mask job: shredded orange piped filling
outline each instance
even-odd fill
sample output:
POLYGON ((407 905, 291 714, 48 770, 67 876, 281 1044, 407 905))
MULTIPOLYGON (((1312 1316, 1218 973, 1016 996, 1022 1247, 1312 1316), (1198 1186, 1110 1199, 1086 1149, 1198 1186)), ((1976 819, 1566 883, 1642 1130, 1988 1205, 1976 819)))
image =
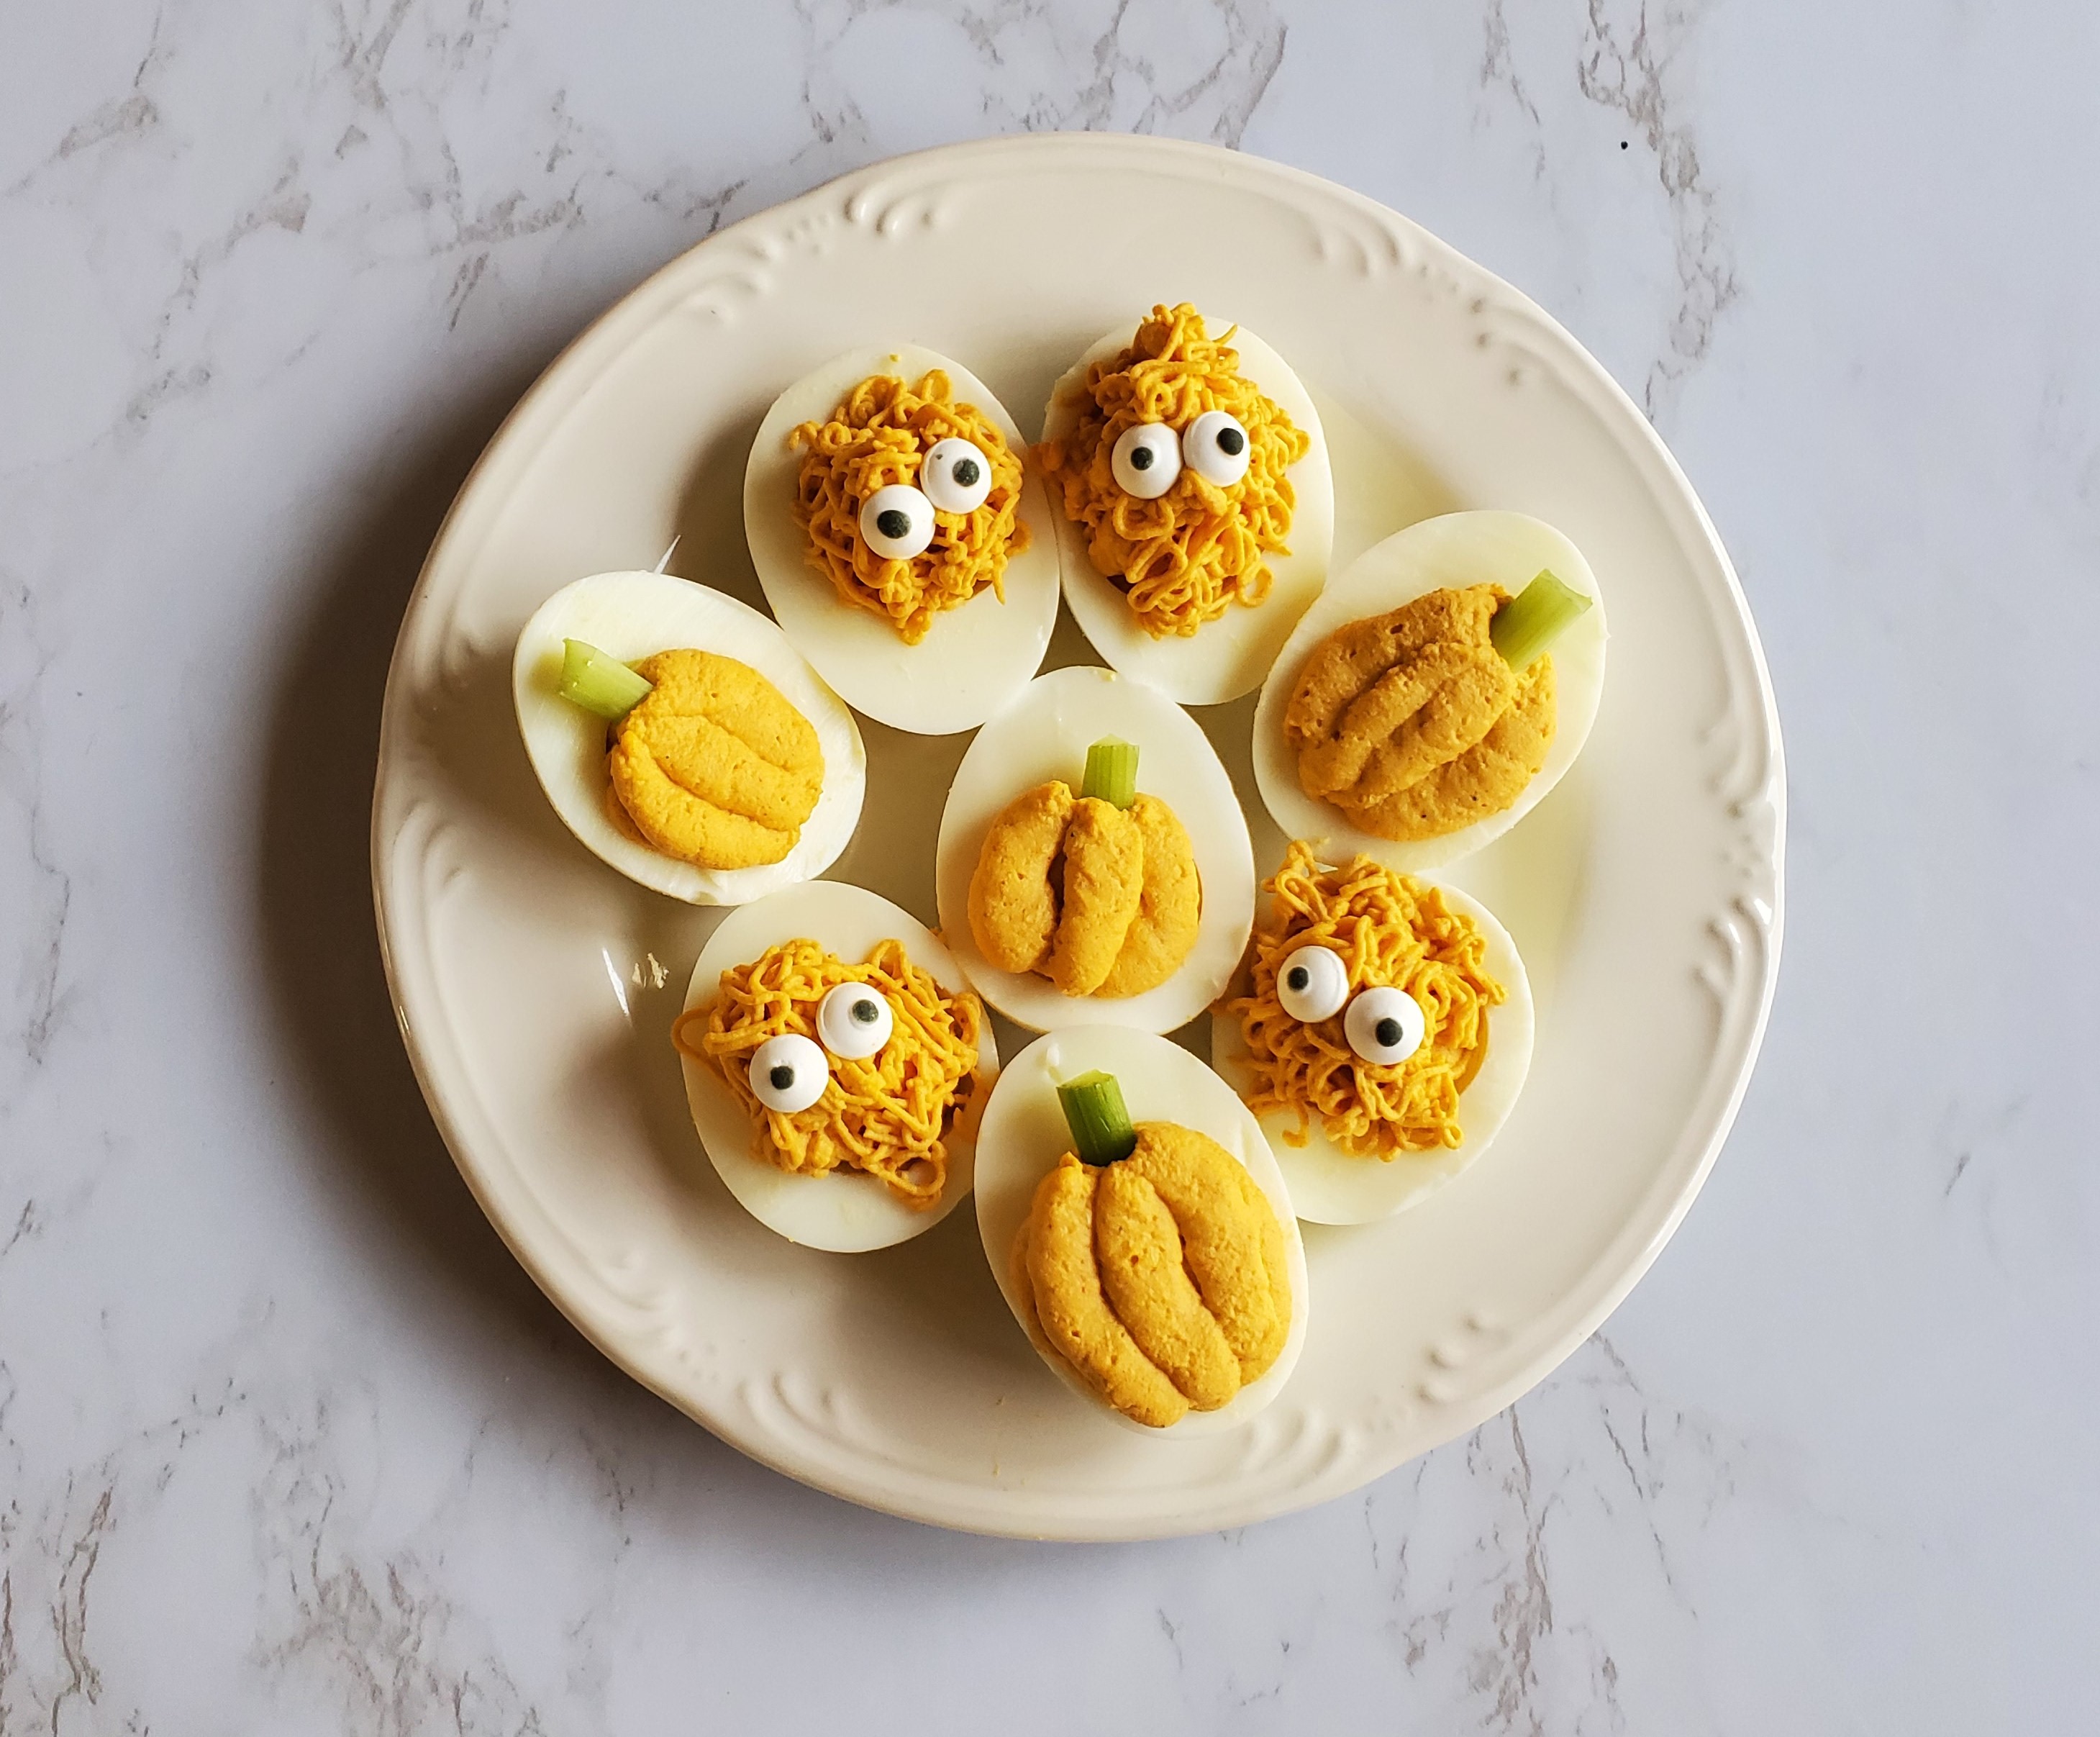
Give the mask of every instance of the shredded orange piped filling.
POLYGON ((1193 305, 1156 306, 1127 347, 1088 368, 1078 424, 1069 434, 1035 449, 1069 519, 1086 528, 1094 567, 1123 587, 1140 623, 1153 637, 1189 636, 1238 603, 1259 605, 1271 586, 1264 555, 1285 553, 1296 498, 1286 470, 1311 451, 1311 437, 1241 373, 1230 331, 1212 340, 1193 305), (1148 501, 1126 493, 1115 482, 1111 458, 1117 440, 1131 427, 1160 422, 1181 431, 1211 409, 1229 411, 1245 427, 1250 444, 1248 467, 1239 481, 1220 487, 1186 466, 1165 493, 1148 501))
POLYGON ((1246 1101, 1258 1113, 1276 1108, 1295 1113, 1298 1127, 1283 1136, 1289 1144, 1304 1147, 1313 1115, 1333 1144, 1352 1155, 1389 1160, 1405 1153, 1454 1148, 1462 1143, 1458 1100, 1485 1060, 1489 1009, 1503 1003, 1507 992, 1485 968, 1485 938, 1470 917, 1446 906, 1440 890, 1360 856, 1340 868, 1321 868, 1304 842, 1293 842, 1280 872, 1266 884, 1274 899, 1271 917, 1254 935, 1251 993, 1225 1004, 1240 1019, 1256 1087, 1246 1101), (1328 947, 1345 962, 1352 992, 1370 985, 1396 986, 1414 997, 1425 1015, 1426 1032, 1418 1050, 1398 1065, 1366 1063, 1350 1048, 1341 1016, 1304 1023, 1285 1012, 1277 995, 1277 973, 1291 952, 1306 944, 1328 947))
POLYGON ((1019 517, 1023 480, 1022 462, 995 424, 971 404, 955 402, 947 374, 936 369, 911 384, 895 376, 871 376, 854 387, 826 422, 802 422, 788 436, 792 449, 802 452, 793 510, 808 539, 806 559, 846 602, 887 619, 907 645, 922 642, 939 612, 963 605, 988 586, 1004 602, 1003 576, 1008 558, 1030 547, 1029 531, 1019 517), (858 529, 861 506, 880 488, 893 484, 917 485, 922 458, 939 440, 951 437, 968 440, 987 457, 993 475, 984 502, 967 515, 935 510, 933 541, 909 560, 885 558, 866 546, 858 529))
POLYGON ((790 1173, 823 1174, 843 1167, 872 1175, 914 1209, 930 1208, 940 1200, 947 1176, 949 1138, 977 1093, 982 1010, 975 995, 946 995, 929 974, 911 962, 898 940, 880 941, 861 966, 849 966, 809 939, 797 939, 774 946, 749 964, 725 970, 714 999, 682 1014, 673 1026, 673 1041, 682 1054, 712 1067, 757 1125, 758 1156, 790 1173), (828 1054, 829 1076, 823 1095, 806 1109, 788 1114, 765 1107, 752 1090, 748 1072, 752 1053, 772 1037, 792 1033, 818 1041, 818 1009, 828 991, 844 983, 866 983, 887 998, 893 1019, 890 1038, 876 1054, 857 1059, 828 1054))

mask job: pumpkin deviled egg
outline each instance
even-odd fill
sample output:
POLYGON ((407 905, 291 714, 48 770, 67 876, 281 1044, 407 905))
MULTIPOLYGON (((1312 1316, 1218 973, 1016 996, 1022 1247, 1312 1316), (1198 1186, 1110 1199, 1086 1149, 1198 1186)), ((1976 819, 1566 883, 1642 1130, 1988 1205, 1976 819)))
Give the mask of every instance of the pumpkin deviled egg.
POLYGON ((1043 1360, 1068 1386, 1108 1417, 1146 1433, 1193 1436, 1238 1427, 1273 1400, 1295 1368, 1306 1335, 1308 1284, 1303 1246, 1284 1178, 1253 1117, 1211 1070, 1170 1040, 1121 1028, 1078 1026, 1043 1036, 1013 1059, 994 1089, 980 1130, 977 1210, 984 1249, 1010 1309, 1043 1360))
POLYGON ((824 1251, 858 1252, 891 1246, 932 1229, 972 1190, 977 1123, 999 1065, 989 1022, 951 954, 928 930, 887 899, 849 884, 810 881, 732 913, 715 930, 699 958, 673 1038, 682 1059, 689 1108, 712 1165, 738 1200, 760 1222, 790 1240, 824 1251))
POLYGON ((1255 930, 1245 979, 1212 1015, 1213 1058, 1219 1072, 1256 1115, 1286 1178, 1299 1216, 1317 1223, 1366 1223, 1415 1204, 1480 1157, 1507 1118, 1529 1068, 1535 1022, 1528 976, 1509 934, 1485 907, 1459 890, 1400 874, 1365 857, 1326 867, 1303 841, 1291 843, 1282 868, 1264 885, 1273 902, 1255 930))
POLYGON ((527 753, 545 793, 570 831, 604 861, 646 886, 695 904, 738 904, 820 873, 841 853, 858 824, 865 784, 865 750, 852 714, 770 620, 721 593, 664 572, 615 572, 579 579, 556 593, 531 617, 518 639, 513 665, 514 701, 527 753))
POLYGON ((1516 512, 1472 510, 1425 519, 1372 546, 1338 577, 1297 624, 1264 687, 1254 726, 1253 761, 1261 797, 1281 829, 1337 856, 1362 852, 1401 871, 1423 871, 1458 860, 1498 838, 1545 797, 1575 761, 1597 715, 1604 679, 1607 629, 1596 578, 1576 546, 1549 524, 1516 512))
POLYGON ((1093 344, 1054 388, 1036 455, 1057 504, 1065 597, 1079 625, 1109 664, 1187 705, 1216 704, 1254 690, 1326 577, 1335 527, 1331 469, 1319 416, 1299 378, 1274 351, 1242 326, 1212 330, 1193 305, 1157 306, 1134 331, 1121 327, 1093 344))
POLYGON ((749 551, 774 617, 812 664, 852 705, 885 723, 917 735, 951 734, 980 724, 1039 667, 1054 624, 1059 594, 1059 556, 1041 484, 1028 473, 1026 444, 1012 418, 980 380, 958 363, 919 346, 902 345, 858 351, 834 358, 788 388, 769 410, 754 440, 746 471, 744 509, 749 551))
POLYGON ((1075 1024, 1115 1023, 1164 1032, 1193 1019, 1224 989, 1244 948, 1255 904, 1253 860, 1243 813, 1215 751, 1187 712, 1143 684, 1096 667, 1069 667, 1042 675, 981 730, 955 771, 937 845, 937 889, 942 930, 972 981, 990 1003, 1017 1023, 1043 1031, 1075 1024))

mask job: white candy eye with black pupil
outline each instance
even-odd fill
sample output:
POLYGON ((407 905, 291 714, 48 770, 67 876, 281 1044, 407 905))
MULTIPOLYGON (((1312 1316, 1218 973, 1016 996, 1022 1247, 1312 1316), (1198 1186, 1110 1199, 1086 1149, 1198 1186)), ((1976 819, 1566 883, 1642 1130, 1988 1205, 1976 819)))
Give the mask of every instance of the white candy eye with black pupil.
POLYGON ((1118 486, 1136 498, 1151 499, 1163 495, 1180 475, 1183 463, 1180 440, 1174 429, 1163 424, 1143 424, 1127 429, 1116 440, 1111 453, 1111 469, 1118 486))
POLYGON ((829 1079, 829 1066, 823 1050, 808 1037, 788 1032, 768 1040, 753 1053, 747 1074, 752 1092, 765 1107, 783 1114, 794 1114, 814 1104, 823 1094, 829 1079))
POLYGON ((1344 1020, 1344 1031, 1352 1050, 1363 1061, 1379 1065, 1397 1065, 1411 1057, 1422 1045, 1426 1032, 1426 1019, 1419 1004, 1406 992, 1387 985, 1363 989, 1351 1002, 1344 1020))
POLYGON ((1308 945, 1295 948, 1284 961, 1276 976, 1279 1003, 1288 1015, 1304 1023, 1328 1019, 1340 1010, 1348 996, 1349 981, 1347 966, 1339 955, 1325 946, 1308 945))
POLYGON ((828 992, 818 1006, 818 1033, 824 1048, 835 1055, 849 1059, 860 1059, 878 1054, 888 1041, 893 1027, 893 1017, 886 997, 864 983, 840 983, 828 992))
POLYGON ((936 443, 922 460, 919 484, 935 510, 957 515, 973 512, 987 497, 992 482, 990 461, 973 443, 959 437, 947 437, 936 443))
POLYGON ((1181 446, 1188 466, 1211 484, 1224 488, 1238 482, 1246 472, 1251 457, 1251 443, 1243 425, 1229 412, 1214 409, 1199 414, 1182 436, 1181 446))
POLYGON ((910 559, 924 552, 931 543, 935 529, 933 504, 921 490, 906 484, 891 484, 876 490, 862 506, 858 519, 861 538, 875 554, 887 559, 910 559))

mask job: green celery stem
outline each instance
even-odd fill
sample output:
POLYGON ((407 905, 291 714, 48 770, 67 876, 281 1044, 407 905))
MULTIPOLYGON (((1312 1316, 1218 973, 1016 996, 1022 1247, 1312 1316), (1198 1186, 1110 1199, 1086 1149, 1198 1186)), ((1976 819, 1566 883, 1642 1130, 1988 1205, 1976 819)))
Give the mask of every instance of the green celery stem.
POLYGON ((1135 800, 1139 749, 1136 745, 1111 736, 1095 742, 1088 749, 1080 796, 1105 801, 1120 809, 1128 809, 1135 800))
POLYGON ((564 640, 563 663, 558 686, 562 697, 608 722, 618 722, 650 692, 654 684, 609 654, 582 641, 569 639, 564 640))
POLYGON ((1115 1076, 1096 1069, 1058 1086, 1058 1095, 1079 1157, 1088 1165, 1105 1166, 1127 1157, 1135 1150, 1136 1137, 1115 1076))
POLYGON ((1550 570, 1542 570, 1521 591, 1502 606, 1490 623, 1490 639, 1514 672, 1527 669, 1565 629, 1590 609, 1594 599, 1561 582, 1550 570))

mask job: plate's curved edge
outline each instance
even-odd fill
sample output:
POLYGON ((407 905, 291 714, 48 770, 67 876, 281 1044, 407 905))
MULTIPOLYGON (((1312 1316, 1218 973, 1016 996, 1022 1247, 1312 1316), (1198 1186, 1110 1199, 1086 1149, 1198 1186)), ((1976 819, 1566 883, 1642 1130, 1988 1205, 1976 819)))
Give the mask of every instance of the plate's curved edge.
MULTIPOLYGON (((1767 664, 1738 577, 1704 506, 1676 461, 1628 394, 1558 321, 1512 286, 1400 214, 1307 172, 1207 145, 1137 136, 1056 133, 939 147, 856 170, 708 236, 632 290, 564 347, 501 423, 453 498, 420 572, 395 641, 383 701, 370 835, 375 913, 389 993, 419 1087, 462 1178, 513 1255, 566 1318, 623 1371, 760 1463, 813 1487, 885 1513, 997 1536, 1111 1540, 1180 1536, 1282 1516, 1346 1493, 1484 1421, 1552 1372, 1623 1301, 1690 1209, 1740 1110, 1775 999, 1783 929, 1785 795, 1783 741, 1767 664), (1723 1031, 1685 1134, 1647 1196, 1670 1195, 1658 1218, 1636 1212, 1590 1270, 1618 1269, 1598 1290, 1542 1324, 1525 1355, 1513 1341, 1480 1386, 1436 1403, 1437 1422, 1383 1452, 1365 1445, 1286 1487, 1229 1490, 1220 1501, 1147 1520, 1099 1513, 1088 1518, 1038 1512, 1030 1525, 1003 1516, 1010 1493, 934 1480, 929 1487, 885 1486, 765 1431, 749 1402, 708 1406, 669 1389, 674 1371, 648 1369, 550 1278, 522 1226, 499 1213, 471 1152, 475 1139, 440 1087, 424 1045, 439 1040, 412 1019, 405 969, 392 938, 401 914, 384 847, 386 824, 397 816, 386 772, 404 736, 401 700, 410 665, 446 683, 445 634, 429 635, 427 616, 450 627, 452 602, 438 581, 497 506, 477 488, 499 462, 522 466, 537 446, 512 446, 566 392, 586 393, 595 378, 584 365, 674 303, 702 293, 679 270, 705 250, 721 253, 833 201, 846 219, 887 233, 935 219, 931 208, 909 206, 937 171, 967 159, 978 170, 1052 152, 1124 158, 1138 152, 1209 179, 1239 175, 1249 193, 1277 198, 1279 185, 1325 203, 1330 218, 1353 219, 1317 230, 1321 259, 1371 275, 1409 267, 1436 273, 1555 354, 1537 358, 1588 385, 1592 411, 1629 460, 1651 471, 1657 503, 1683 510, 1717 573, 1697 575, 1724 652, 1746 656, 1758 747, 1740 795, 1716 781, 1715 796, 1752 827, 1759 803, 1771 815, 1764 838, 1752 837, 1747 865, 1765 875, 1712 919, 1729 970, 1707 985, 1721 1001, 1723 1031), (1754 972, 1742 969, 1749 946, 1758 954, 1754 972)), ((534 1204, 540 1234, 567 1240, 534 1204)))

